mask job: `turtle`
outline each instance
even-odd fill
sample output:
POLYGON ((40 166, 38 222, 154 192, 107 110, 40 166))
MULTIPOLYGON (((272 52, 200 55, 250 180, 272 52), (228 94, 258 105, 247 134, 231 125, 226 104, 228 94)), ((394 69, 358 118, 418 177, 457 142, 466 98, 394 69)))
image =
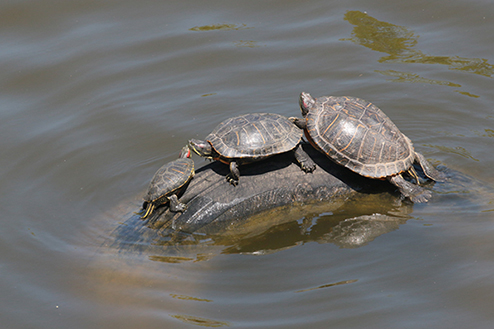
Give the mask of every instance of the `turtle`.
POLYGON ((195 173, 194 168, 194 162, 190 157, 191 153, 189 147, 185 145, 180 152, 179 158, 160 167, 153 177, 149 185, 147 193, 144 198, 143 209, 144 214, 141 217, 141 219, 147 219, 158 206, 169 203, 169 209, 173 212, 182 212, 186 209, 186 205, 180 202, 177 195, 181 194, 193 177, 195 173))
POLYGON ((427 202, 432 196, 431 192, 419 186, 420 182, 413 166, 415 162, 419 164, 427 177, 435 181, 444 181, 446 178, 444 174, 437 170, 427 161, 423 155, 415 151, 411 140, 401 132, 393 122, 375 105, 357 97, 341 96, 325 96, 314 99, 309 93, 301 92, 299 103, 304 119, 291 117, 291 121, 304 130, 307 138, 313 146, 337 163, 363 176, 376 179, 386 179, 398 188, 402 195, 409 198, 413 202, 427 202), (404 179, 402 175, 405 171, 415 178, 417 185, 404 179))
POLYGON ((315 163, 301 147, 303 131, 295 125, 286 117, 279 114, 269 113, 248 113, 227 119, 219 124, 204 140, 189 139, 189 146, 197 155, 229 164, 230 172, 226 177, 227 181, 234 186, 238 185, 240 174, 238 166, 268 158, 274 155, 292 151, 302 170, 307 173, 312 172, 316 169, 315 163))

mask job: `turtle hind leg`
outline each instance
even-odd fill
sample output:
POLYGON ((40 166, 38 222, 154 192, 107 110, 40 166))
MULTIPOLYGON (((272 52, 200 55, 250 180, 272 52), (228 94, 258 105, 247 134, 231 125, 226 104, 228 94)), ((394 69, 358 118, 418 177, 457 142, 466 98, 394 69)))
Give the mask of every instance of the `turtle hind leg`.
POLYGON ((297 161, 300 165, 302 170, 307 173, 308 172, 312 172, 316 169, 316 165, 315 163, 310 157, 302 148, 301 144, 298 144, 296 148, 294 150, 294 155, 297 161))
POLYGON ((428 202, 432 196, 431 192, 417 185, 411 183, 407 181, 400 175, 396 175, 394 176, 388 177, 388 180, 399 189, 400 193, 404 196, 409 198, 412 202, 417 203, 421 203, 428 202))
POLYGON ((169 197, 170 206, 169 207, 171 212, 182 212, 186 210, 187 206, 179 201, 177 195, 174 194, 169 197))
POLYGON ((429 178, 435 181, 441 182, 446 181, 446 175, 436 169, 427 161, 423 155, 417 152, 415 152, 415 158, 416 160, 420 165, 425 175, 429 178))

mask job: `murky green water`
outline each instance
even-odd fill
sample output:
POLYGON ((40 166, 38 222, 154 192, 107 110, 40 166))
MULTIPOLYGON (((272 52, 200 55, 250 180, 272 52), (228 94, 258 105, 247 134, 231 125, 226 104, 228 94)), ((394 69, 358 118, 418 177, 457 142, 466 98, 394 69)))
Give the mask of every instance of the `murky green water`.
MULTIPOLYGON (((212 1, 161 2, 157 1, 104 3, 44 1, 16 1, 0 4, 0 150, 2 229, 0 236, 2 325, 8 328, 184 328, 207 327, 259 328, 491 328, 492 322, 494 203, 493 184, 494 88, 494 9, 489 1, 450 1, 446 3, 419 1, 306 1, 252 1, 246 2, 212 1), (353 95, 377 104, 433 163, 448 168, 452 181, 434 185, 435 197, 429 204, 408 205, 389 194, 362 195, 324 207, 284 209, 290 220, 274 226, 264 225, 271 217, 262 217, 240 234, 201 236, 175 245, 157 231, 140 226, 131 213, 138 209, 150 178, 162 164, 171 160, 189 138, 203 138, 224 118, 247 112, 272 112, 290 116, 299 115, 298 96, 302 90, 315 95, 353 95), (359 240, 365 230, 368 240, 359 240)), ((196 157, 196 167, 205 163, 196 157)))

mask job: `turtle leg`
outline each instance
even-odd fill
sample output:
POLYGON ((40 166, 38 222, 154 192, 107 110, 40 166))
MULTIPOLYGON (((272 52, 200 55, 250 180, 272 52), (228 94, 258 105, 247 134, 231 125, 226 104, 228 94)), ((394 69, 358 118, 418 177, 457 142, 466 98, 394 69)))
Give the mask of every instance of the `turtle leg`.
POLYGON ((416 160, 420 165, 426 176, 435 181, 442 182, 442 181, 446 181, 446 175, 443 173, 437 170, 427 161, 423 155, 417 152, 415 152, 415 158, 416 160))
POLYGON ((419 203, 428 202, 432 196, 431 192, 417 185, 411 183, 407 181, 399 174, 394 176, 388 177, 388 180, 399 189, 400 193, 404 196, 409 198, 413 203, 419 203))
POLYGON ((237 163, 235 161, 231 161, 233 162, 230 162, 230 172, 226 177, 227 181, 231 184, 235 186, 238 185, 240 174, 237 163))
POLYGON ((290 117, 289 120, 295 124, 295 125, 301 129, 306 129, 307 127, 307 123, 305 118, 290 117))
POLYGON ((175 212, 182 212, 186 210, 187 206, 179 201, 177 195, 174 194, 169 197, 170 207, 170 211, 175 212))
POLYGON ((302 170, 307 173, 308 172, 312 172, 316 169, 316 165, 312 159, 310 157, 303 149, 301 145, 302 144, 298 144, 294 150, 294 155, 297 161, 300 165, 302 170))

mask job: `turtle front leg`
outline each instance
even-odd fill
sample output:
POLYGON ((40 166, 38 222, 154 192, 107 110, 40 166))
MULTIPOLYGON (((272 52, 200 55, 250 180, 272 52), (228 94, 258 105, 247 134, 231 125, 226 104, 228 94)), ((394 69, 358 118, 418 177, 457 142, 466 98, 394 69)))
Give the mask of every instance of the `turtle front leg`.
POLYGON ((316 169, 316 165, 315 163, 310 157, 303 149, 301 145, 302 144, 298 144, 296 148, 294 150, 294 154, 297 161, 300 165, 301 169, 305 172, 312 172, 316 169))
POLYGON ((421 203, 428 202, 432 195, 430 191, 423 188, 417 185, 411 183, 407 181, 399 174, 394 176, 388 177, 388 180, 399 189, 400 193, 404 196, 409 198, 412 202, 417 203, 421 203))
POLYGON ((174 194, 169 197, 170 206, 169 204, 170 211, 175 212, 182 212, 186 210, 187 206, 179 201, 177 195, 174 194))
POLYGON ((235 161, 231 161, 229 167, 230 165, 230 172, 226 177, 226 179, 230 184, 235 186, 238 185, 240 174, 237 163, 235 161))

